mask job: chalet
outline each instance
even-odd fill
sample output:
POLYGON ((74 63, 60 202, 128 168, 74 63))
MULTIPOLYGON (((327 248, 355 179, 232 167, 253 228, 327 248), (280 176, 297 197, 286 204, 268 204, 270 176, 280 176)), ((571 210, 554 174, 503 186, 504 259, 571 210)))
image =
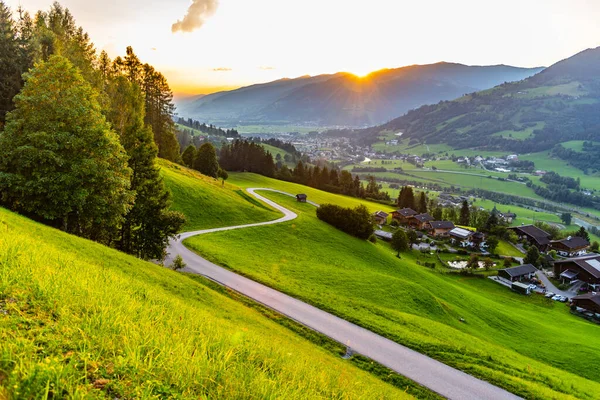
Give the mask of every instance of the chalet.
POLYGON ((297 194, 296 196, 297 202, 299 202, 306 203, 307 199, 307 195, 305 194, 297 194))
POLYGON ((387 232, 382 230, 375 230, 374 233, 375 236, 380 239, 387 241, 391 241, 392 237, 393 234, 391 232, 387 232))
POLYGON ((432 221, 433 217, 426 213, 422 214, 419 214, 415 215, 410 218, 409 218, 408 222, 410 226, 418 230, 423 230, 428 222, 432 221))
POLYGON ((425 224, 425 229, 434 237, 449 237, 449 232, 455 228, 454 222, 446 221, 431 221, 425 224))
POLYGON ((575 236, 569 236, 568 238, 559 240, 551 241, 549 247, 551 250, 555 250, 560 256, 567 257, 575 257, 582 256, 586 254, 590 244, 587 240, 581 237, 575 236))
POLYGON ((537 273, 537 268, 530 264, 526 264, 518 266, 504 269, 498 271, 498 276, 506 279, 512 281, 510 282, 516 281, 529 280, 537 273))
POLYGON ((554 276, 561 279, 564 282, 570 282, 576 280, 582 281, 592 285, 600 285, 600 255, 591 255, 563 260, 555 261, 554 266, 554 276))
POLYGON ((470 246, 477 248, 486 246, 485 241, 485 235, 481 232, 475 232, 471 237, 471 241, 472 245, 470 246))
POLYGON ((462 228, 457 227, 449 231, 449 235, 451 239, 454 244, 458 244, 462 247, 471 247, 472 245, 471 238, 475 232, 462 228))
POLYGON ((401 224, 408 224, 410 218, 418 214, 417 212, 409 208, 406 208, 392 212, 392 219, 396 221, 401 224))
POLYGON ((572 298, 572 304, 580 308, 596 313, 600 314, 600 294, 593 294, 589 293, 587 294, 580 295, 572 298))
POLYGON ((374 213, 373 212, 372 217, 374 222, 379 225, 383 225, 387 223, 387 219, 389 214, 382 211, 378 211, 374 213))
POLYGON ((536 246, 540 251, 546 251, 550 242, 550 234, 537 227, 533 225, 523 225, 525 226, 512 227, 508 228, 515 232, 520 240, 526 240, 532 245, 536 246))

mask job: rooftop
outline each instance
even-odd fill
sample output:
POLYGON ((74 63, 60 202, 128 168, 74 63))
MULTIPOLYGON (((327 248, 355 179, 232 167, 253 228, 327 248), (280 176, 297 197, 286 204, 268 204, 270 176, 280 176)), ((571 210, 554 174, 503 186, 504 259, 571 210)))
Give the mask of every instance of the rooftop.
POLYGON ((568 263, 573 263, 575 264, 596 278, 600 278, 600 255, 597 254, 575 258, 564 260, 556 261, 555 265, 567 264, 568 263))
POLYGON ((589 246, 590 243, 584 238, 577 236, 570 236, 570 237, 563 239, 559 240, 551 241, 551 244, 554 244, 558 243, 562 244, 570 249, 576 249, 585 247, 589 246))
POLYGON ((534 239, 538 244, 543 245, 550 243, 550 234, 537 227, 533 225, 523 225, 525 226, 520 226, 509 228, 520 232, 525 235, 530 237, 534 239))
POLYGON ((537 268, 535 267, 531 264, 524 264, 519 266, 508 268, 502 270, 500 271, 504 271, 507 273, 512 277, 517 277, 526 275, 537 272, 537 268))
POLYGON ((448 233, 452 236, 458 237, 458 238, 462 239, 466 239, 470 237, 474 234, 474 232, 461 228, 454 228, 448 233))
POLYGON ((432 229, 454 229, 455 227, 454 223, 450 221, 430 221, 429 224, 431 225, 432 229))
POLYGON ((426 213, 422 214, 419 214, 414 216, 414 218, 421 222, 428 222, 433 220, 433 217, 426 213))
POLYGON ((405 217, 408 217, 413 216, 418 214, 417 212, 409 208, 405 208, 395 211, 405 217))

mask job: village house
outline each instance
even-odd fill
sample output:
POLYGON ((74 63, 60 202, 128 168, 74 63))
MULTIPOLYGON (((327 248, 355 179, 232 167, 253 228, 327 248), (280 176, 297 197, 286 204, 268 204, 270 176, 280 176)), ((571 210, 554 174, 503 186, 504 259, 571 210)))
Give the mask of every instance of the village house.
POLYGON ((575 280, 586 282, 591 285, 600 287, 600 255, 595 254, 581 257, 555 261, 554 266, 554 276, 559 279, 564 283, 571 282, 575 280))
POLYGON ((392 219, 396 221, 401 224, 405 225, 408 224, 410 218, 418 214, 417 212, 409 208, 403 208, 405 209, 397 210, 392 212, 392 219))
POLYGON ((537 268, 530 264, 525 264, 519 266, 503 269, 498 271, 498 276, 511 281, 511 282, 516 281, 529 280, 537 273, 537 268))
POLYGON ((449 232, 455 228, 455 224, 450 221, 431 221, 425 224, 425 228, 431 236, 436 237, 449 237, 449 232))
POLYGON ((307 195, 305 194, 297 194, 296 196, 297 202, 299 202, 306 203, 307 199, 307 195))
POLYGON ((576 236, 570 236, 564 239, 551 241, 549 247, 551 250, 555 250, 560 256, 567 257, 575 257, 582 256, 586 254, 589 247, 590 247, 590 243, 584 238, 576 236))
POLYGON ((520 240, 525 240, 531 244, 535 246, 542 252, 546 251, 550 242, 550 234, 537 227, 533 225, 523 225, 525 226, 512 227, 508 228, 515 232, 520 240))
POLYGON ((409 218, 408 222, 411 227, 418 230, 422 230, 425 228, 425 224, 433 220, 433 217, 426 213, 422 213, 424 214, 419 214, 415 215, 410 218, 409 218))
POLYGON ((572 298, 572 304, 582 309, 599 314, 600 314, 600 294, 595 294, 589 293, 587 294, 580 295, 572 298))
POLYGON ((517 218, 517 215, 514 213, 510 213, 499 213, 499 215, 498 216, 507 223, 510 224, 517 218))
POLYGON ((379 225, 384 225, 387 223, 387 219, 389 214, 382 211, 378 211, 374 213, 373 212, 372 216, 374 223, 378 224, 379 225))
POLYGON ((457 227, 449 231, 449 235, 453 244, 461 245, 459 246, 464 247, 471 247, 472 243, 471 238, 475 232, 462 228, 457 227))
POLYGON ((375 229, 374 234, 376 237, 385 241, 391 241, 393 235, 391 232, 387 232, 382 230, 376 230, 375 229))

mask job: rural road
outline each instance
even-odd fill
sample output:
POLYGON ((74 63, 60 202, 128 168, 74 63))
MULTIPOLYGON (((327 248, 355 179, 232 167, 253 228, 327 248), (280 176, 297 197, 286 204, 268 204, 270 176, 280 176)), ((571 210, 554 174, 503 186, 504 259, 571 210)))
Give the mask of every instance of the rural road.
POLYGON ((170 242, 168 250, 170 260, 177 255, 181 255, 187 266, 184 271, 196 273, 206 277, 240 293, 282 314, 349 347, 356 353, 366 356, 429 389, 447 398, 460 400, 473 399, 518 399, 520 398, 504 390, 451 367, 347 321, 219 266, 208 261, 186 248, 182 243, 184 239, 194 236, 222 231, 275 224, 295 219, 297 214, 256 193, 257 190, 277 192, 296 197, 287 193, 270 189, 252 188, 246 190, 253 196, 283 213, 283 217, 276 220, 258 223, 188 232, 181 234, 179 238, 170 242))

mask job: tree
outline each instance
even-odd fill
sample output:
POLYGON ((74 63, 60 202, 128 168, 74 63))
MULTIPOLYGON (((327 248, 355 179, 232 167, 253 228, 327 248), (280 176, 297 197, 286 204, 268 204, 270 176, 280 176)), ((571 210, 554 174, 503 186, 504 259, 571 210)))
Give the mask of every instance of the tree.
POLYGON ((228 179, 229 175, 228 175, 227 171, 221 168, 219 168, 218 173, 218 178, 222 179, 222 182, 224 186, 224 182, 228 179))
POLYGON ((214 147, 211 143, 207 142, 202 145, 198 150, 195 157, 193 167, 198 171, 203 174, 214 178, 218 178, 219 164, 217 158, 216 151, 214 147))
POLYGON ((432 218, 433 217, 435 221, 441 221, 443 217, 443 211, 441 207, 436 207, 433 212, 432 218))
POLYGON ((537 267, 539 264, 539 259, 540 255, 539 251, 537 247, 532 245, 533 246, 530 246, 523 261, 525 265, 526 264, 531 264, 537 267))
POLYGON ((589 242, 590 238, 588 233, 585 228, 585 227, 582 226, 575 234, 575 236, 577 236, 583 238, 589 242))
POLYGON ((409 244, 411 245, 416 243, 418 238, 417 232, 415 230, 409 229, 406 233, 409 244))
POLYGON ((459 221, 459 225, 465 226, 469 226, 470 222, 470 211, 468 201, 464 200, 461 207, 459 221))
POLYGON ((494 261, 490 258, 488 257, 483 260, 484 267, 486 271, 494 267, 494 261))
POLYGON ((486 240, 486 244, 490 253, 495 253, 495 251, 499 244, 499 240, 497 237, 493 236, 488 236, 486 240))
POLYGON ((107 89, 111 103, 108 113, 108 118, 119 135, 120 140, 128 155, 128 164, 133 171, 130 185, 136 196, 134 206, 127 214, 120 230, 120 237, 117 241, 117 246, 120 250, 144 259, 163 259, 169 239, 177 234, 185 222, 184 216, 178 212, 170 211, 170 192, 166 189, 158 167, 155 163, 158 151, 150 128, 144 125, 144 97, 138 85, 129 81, 123 76, 118 76, 108 84, 107 89))
POLYGON ((572 214, 567 212, 561 214, 561 221, 566 225, 571 225, 572 219, 572 214))
POLYGON ((19 46, 17 32, 10 10, 1 0, 0 2, 0 128, 4 125, 7 113, 14 108, 13 97, 20 91, 22 84, 21 73, 23 72, 20 64, 19 51, 19 46))
POLYGON ((397 229, 392 236, 391 242, 391 246, 397 253, 397 257, 400 257, 400 253, 409 250, 409 243, 407 235, 403 229, 397 229))
POLYGON ((184 261, 181 255, 177 255, 173 261, 170 267, 172 270, 177 271, 178 271, 186 267, 187 265, 184 261))
POLYGON ((0 136, 0 184, 1 202, 11 209, 68 232, 106 243, 113 239, 133 202, 133 193, 129 190, 132 170, 127 166, 127 154, 102 114, 97 99, 98 95, 84 79, 75 66, 64 57, 52 56, 48 61, 37 64, 26 77, 26 83, 21 93, 15 97, 16 108, 8 116, 6 129, 0 136))
POLYGON ((466 266, 467 269, 475 270, 479 268, 479 257, 475 254, 471 254, 466 266))
POLYGON ((406 186, 401 189, 398 200, 398 207, 401 208, 409 208, 414 209, 416 208, 415 203, 414 193, 412 187, 408 186, 406 186))
POLYGON ((503 262, 503 266, 506 268, 510 268, 512 264, 511 259, 510 257, 506 257, 508 258, 504 258, 503 262))
POLYGON ((194 167, 193 166, 196 155, 196 150, 195 146, 190 144, 190 145, 186 147, 182 155, 182 160, 185 165, 190 168, 194 167))
POLYGON ((596 253, 598 252, 600 248, 600 243, 599 245, 598 241, 595 241, 591 244, 590 249, 591 251, 596 253))
POLYGON ((420 193, 419 201, 417 207, 417 211, 421 213, 427 213, 428 210, 427 205, 427 197, 424 191, 420 193))

